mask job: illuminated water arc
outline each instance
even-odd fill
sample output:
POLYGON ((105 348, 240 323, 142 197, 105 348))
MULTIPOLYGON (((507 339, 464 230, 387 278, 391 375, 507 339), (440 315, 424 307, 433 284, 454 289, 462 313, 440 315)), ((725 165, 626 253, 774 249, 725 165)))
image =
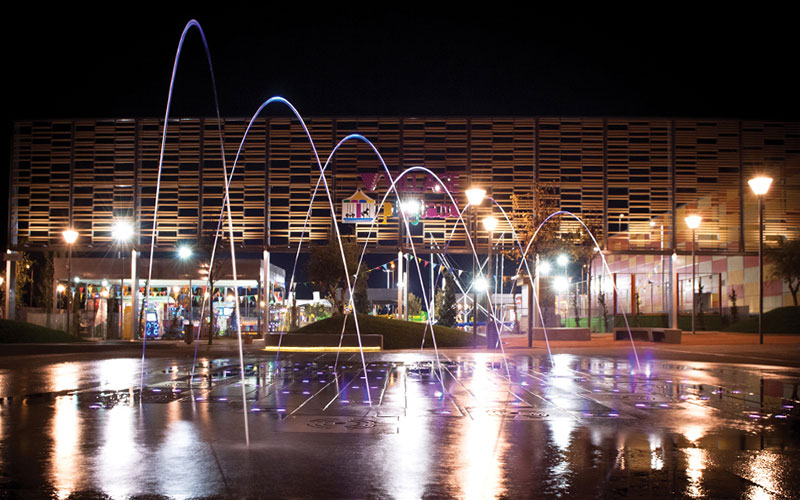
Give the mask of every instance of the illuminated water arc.
MULTIPOLYGON (((196 20, 192 19, 186 25, 181 35, 172 69, 164 120, 158 166, 153 223, 147 281, 144 306, 145 310, 149 305, 150 288, 152 277, 152 268, 155 242, 157 237, 158 209, 158 203, 169 118, 176 74, 184 41, 190 29, 194 26, 199 31, 206 54, 211 78, 220 143, 223 171, 225 181, 225 196, 228 202, 225 206, 227 208, 235 298, 236 302, 235 309, 238 320, 237 324, 244 417, 244 421, 246 444, 249 444, 249 425, 247 417, 246 401, 241 324, 242 320, 239 306, 238 287, 232 217, 230 205, 228 174, 225 153, 218 96, 214 71, 207 40, 201 26, 196 20)), ((144 332, 140 381, 140 402, 143 392, 144 364, 146 345, 146 332, 144 332)))
MULTIPOLYGON (((524 252, 522 261, 525 262, 525 258, 537 234, 544 224, 557 215, 568 215, 572 217, 582 225, 593 242, 599 253, 605 269, 611 275, 611 271, 596 239, 589 229, 581 219, 573 213, 565 210, 560 210, 552 213, 543 220, 536 229, 524 252)), ((629 336, 637 366, 637 370, 641 371, 641 366, 635 346, 632 335, 623 304, 621 307, 623 316, 629 336)), ((615 283, 613 285, 615 292, 620 293, 615 283)))
MULTIPOLYGON (((256 119, 265 108, 270 104, 275 102, 285 104, 299 120, 305 132, 313 151, 318 166, 320 166, 319 156, 314 142, 306 126, 302 117, 294 106, 285 98, 278 96, 274 96, 261 104, 249 122, 241 141, 233 164, 231 169, 230 176, 226 178, 226 183, 225 196, 223 202, 223 207, 229 206, 229 186, 232 181, 241 152, 250 130, 256 119)), ((211 288, 210 278, 212 274, 217 244, 224 214, 224 208, 221 210, 215 235, 214 242, 212 246, 211 255, 209 266, 209 276, 208 287, 211 288)), ((201 328, 202 326, 202 320, 205 309, 205 297, 204 295, 201 311, 201 328)), ((302 242, 302 237, 295 260, 295 269, 302 242)), ((267 276, 265 276, 265 283, 268 283, 269 278, 268 276, 269 270, 267 270, 267 276)), ((238 307, 238 286, 237 288, 237 309, 238 307)), ((294 281, 294 271, 292 277, 292 285, 294 281)), ((198 343, 199 339, 200 328, 198 329, 198 343)), ((197 346, 195 352, 195 359, 197 352, 197 346)), ((307 214, 306 222, 309 219, 307 214)), ((308 214, 310 214, 310 204, 308 214)), ((275 354, 277 359, 278 353, 275 354)))
MULTIPOLYGON (((459 206, 444 183, 434 172, 427 168, 422 166, 414 166, 407 168, 396 177, 393 180, 384 161, 380 154, 371 142, 359 135, 358 137, 368 143, 373 149, 378 156, 389 176, 390 186, 377 208, 378 213, 384 205, 389 195, 393 192, 399 201, 401 195, 397 192, 396 183, 410 172, 421 171, 431 175, 435 180, 442 187, 454 206, 459 206)), ((421 283, 424 283, 413 239, 410 233, 410 229, 407 216, 401 208, 399 211, 406 229, 406 235, 410 243, 419 277, 421 283)), ((441 362, 439 356, 431 315, 429 314, 426 322, 426 326, 423 335, 423 346, 428 327, 430 326, 432 334, 432 339, 439 369, 443 392, 447 392, 445 387, 441 370, 441 362)), ((374 217, 371 222, 360 258, 357 270, 360 269, 366 250, 368 244, 374 228, 377 217, 374 217)), ((466 231, 466 224, 462 218, 463 210, 458 214, 458 220, 455 224, 454 227, 460 222, 466 231)), ((422 288, 423 300, 429 305, 424 285, 422 288)), ((475 247, 470 237, 469 241, 474 253, 475 247)))

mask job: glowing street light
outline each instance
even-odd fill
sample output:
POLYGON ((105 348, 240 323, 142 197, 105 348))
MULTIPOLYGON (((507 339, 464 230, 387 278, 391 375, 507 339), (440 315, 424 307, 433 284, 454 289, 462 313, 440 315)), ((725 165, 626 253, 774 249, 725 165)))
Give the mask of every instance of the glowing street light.
POLYGON ((63 293, 66 289, 65 285, 59 283, 56 288, 56 291, 59 293, 63 293))
POLYGON ((477 187, 473 187, 465 191, 468 201, 470 205, 475 206, 481 205, 486 194, 486 190, 477 187))
POLYGON ((400 205, 402 212, 408 216, 414 217, 420 214, 421 210, 421 204, 419 200, 412 198, 408 198, 410 199, 403 200, 400 205))
POLYGON ((695 323, 695 319, 696 301, 697 301, 695 289, 695 281, 696 277, 695 262, 696 230, 699 226, 702 220, 701 216, 695 214, 695 215, 686 216, 685 221, 687 225, 692 231, 692 278, 691 282, 692 290, 692 334, 696 334, 695 323))
POLYGON ((544 276, 548 275, 551 271, 551 265, 549 262, 545 261, 541 261, 539 264, 538 268, 539 272, 540 275, 544 276))
POLYGON ((182 246, 178 248, 178 255, 181 260, 185 260, 191 257, 193 252, 191 248, 187 246, 182 246))
POLYGON ((568 290, 569 286, 569 279, 565 276, 559 276, 554 279, 553 283, 553 287, 555 291, 560 293, 568 290))
POLYGON ((112 234, 112 238, 119 243, 127 242, 131 239, 134 233, 133 227, 131 223, 125 220, 118 220, 113 224, 111 232, 112 234))
MULTIPOLYGON (((465 191, 469 205, 473 207, 471 211, 472 219, 472 227, 474 232, 473 241, 477 235, 477 216, 476 212, 477 206, 481 205, 486 195, 486 190, 476 186, 473 186, 465 191)), ((477 306, 476 287, 473 285, 473 318, 472 322, 473 336, 473 348, 477 348, 477 314, 478 310, 477 306)), ((476 275, 477 260, 477 256, 473 253, 473 274, 476 275)), ((473 252, 476 250, 473 246, 473 252)))
POLYGON ((493 216, 487 216, 481 221, 486 231, 490 233, 494 232, 498 224, 498 219, 493 216))
POLYGON ((478 292, 485 292, 488 288, 488 281, 485 277, 481 276, 477 278, 476 278, 474 282, 473 283, 473 288, 478 292))
POLYGON ((568 255, 562 254, 557 257, 557 261, 558 265, 562 267, 566 267, 569 261, 568 255))
MULTIPOLYGON (((71 228, 68 228, 62 232, 63 239, 68 244, 68 255, 67 272, 68 280, 71 275, 71 270, 72 248, 78 237, 78 232, 71 228)), ((67 295, 67 304, 66 327, 68 335, 71 331, 70 326, 71 306, 72 298, 72 293, 67 295)), ((71 286, 69 291, 72 291, 71 286)))
POLYGON ((751 179, 747 182, 758 199, 759 228, 759 306, 758 327, 760 344, 763 344, 762 316, 763 314, 763 231, 764 227, 763 216, 763 197, 768 191, 773 180, 772 178, 764 176, 760 176, 751 179))

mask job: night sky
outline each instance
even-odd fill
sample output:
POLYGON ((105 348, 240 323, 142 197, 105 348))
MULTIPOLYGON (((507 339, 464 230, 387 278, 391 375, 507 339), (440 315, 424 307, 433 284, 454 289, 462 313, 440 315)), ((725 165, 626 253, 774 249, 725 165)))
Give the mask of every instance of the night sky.
MULTIPOLYGON (((596 10, 581 17, 570 11, 559 17, 505 9, 501 12, 469 11, 446 12, 393 3, 391 15, 374 15, 346 3, 340 9, 310 12, 313 7, 231 11, 216 12, 187 5, 182 12, 164 12, 143 2, 128 5, 132 11, 97 19, 98 10, 82 13, 74 6, 53 10, 40 4, 4 17, 5 83, 11 87, 5 96, 3 158, 10 158, 12 122, 19 119, 99 117, 156 117, 164 114, 170 75, 179 37, 188 19, 197 18, 206 32, 217 79, 222 116, 249 117, 263 100, 277 94, 290 99, 304 116, 633 116, 785 119, 800 120, 799 82, 794 73, 798 66, 800 42, 796 29, 797 11, 723 13, 731 4, 706 11, 657 12, 596 10)), ((210 116, 214 114, 208 69, 199 36, 195 30, 187 38, 176 85, 172 116, 210 116)), ((3 175, 8 179, 8 160, 3 162, 3 175)))

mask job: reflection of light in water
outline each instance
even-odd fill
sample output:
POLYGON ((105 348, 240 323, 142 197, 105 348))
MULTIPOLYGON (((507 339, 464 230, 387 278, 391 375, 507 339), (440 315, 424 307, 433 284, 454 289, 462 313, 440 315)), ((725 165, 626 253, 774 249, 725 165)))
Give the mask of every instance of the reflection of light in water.
POLYGON ((503 495, 502 476, 501 465, 498 457, 504 456, 507 445, 500 431, 503 420, 499 418, 483 418, 476 420, 470 420, 462 434, 458 455, 465 460, 465 466, 460 471, 460 483, 464 499, 477 499, 494 498, 503 495))
POLYGON ((96 466, 102 490, 113 498, 122 497, 142 487, 136 482, 142 473, 141 454, 138 444, 134 425, 135 409, 130 407, 117 406, 102 413, 106 418, 103 436, 104 441, 98 453, 96 466))
POLYGON ((547 422, 550 428, 553 443, 557 446, 560 452, 557 461, 547 470, 556 481, 559 489, 565 489, 569 487, 569 480, 568 476, 570 463, 567 454, 571 441, 572 433, 576 423, 575 419, 563 418, 561 419, 552 419, 547 422))
POLYGON ((751 486, 747 492, 747 498, 758 500, 775 498, 768 492, 775 491, 780 492, 780 484, 778 480, 775 476, 775 471, 779 469, 781 465, 778 460, 778 455, 770 452, 762 452, 748 461, 745 476, 750 481, 756 484, 751 486), (754 486, 759 485, 761 488, 754 486))
MULTIPOLYGON (((463 498, 470 499, 494 498, 503 494, 501 465, 498 458, 504 456, 507 445, 501 431, 504 419, 493 417, 480 417, 475 420, 468 420, 462 433, 457 456, 464 460, 464 467, 460 468, 459 479, 463 498)), ((486 356, 476 356, 470 387, 470 391, 479 402, 487 402, 497 390, 492 384, 486 356)))
MULTIPOLYGON (((689 496, 697 498, 706 495, 701 486, 703 470, 705 470, 707 461, 707 451, 703 449, 692 447, 684 450, 687 457, 686 473, 688 482, 687 493, 689 496)), ((684 427, 682 432, 686 438, 694 445, 706 432, 707 426, 699 424, 692 424, 684 427)))
POLYGON ((198 460, 197 453, 198 444, 200 440, 194 423, 179 419, 179 405, 171 404, 168 417, 169 421, 164 432, 164 442, 158 446, 157 459, 157 466, 152 469, 153 473, 158 479, 159 491, 169 497, 188 497, 201 496, 207 493, 209 472, 207 463, 203 460, 198 460), (174 464, 181 464, 178 468, 174 464))
MULTIPOLYGON (((390 496, 396 498, 422 498, 425 486, 428 482, 427 477, 430 471, 430 460, 431 438, 426 419, 412 417, 404 419, 397 440, 387 444, 391 454, 396 460, 386 461, 387 472, 384 477, 389 487, 390 496)), ((406 376, 405 367, 400 366, 397 371, 397 382, 389 381, 390 387, 396 383, 403 387, 406 383, 406 376)))
POLYGON ((118 359, 111 359, 99 361, 97 367, 97 374, 101 380, 101 384, 106 385, 108 389, 117 390, 127 388, 138 381, 137 376, 137 371, 140 367, 141 360, 130 358, 120 358, 118 359))
POLYGON ((686 472, 688 483, 687 490, 687 494, 692 497, 697 498, 705 496, 701 484, 702 475, 706 465, 707 457, 707 451, 699 448, 688 448, 684 450, 687 456, 687 463, 686 472))
POLYGON ((76 363, 59 363, 49 368, 50 374, 50 379, 53 385, 52 392, 58 392, 70 389, 74 389, 78 387, 79 367, 76 363))
POLYGON ((75 488, 77 483, 81 478, 80 469, 76 461, 79 456, 78 444, 80 440, 80 427, 75 397, 60 397, 55 400, 54 413, 52 423, 53 454, 51 458, 51 469, 53 473, 53 486, 59 499, 66 499, 75 488))
POLYGON ((567 451, 571 442, 572 433, 577 421, 570 418, 563 418, 561 419, 552 419, 548 421, 554 444, 563 452, 567 451))
POLYGON ((651 461, 650 466, 652 470, 662 470, 664 465, 663 452, 663 446, 661 437, 651 434, 649 437, 650 450, 651 456, 651 461))

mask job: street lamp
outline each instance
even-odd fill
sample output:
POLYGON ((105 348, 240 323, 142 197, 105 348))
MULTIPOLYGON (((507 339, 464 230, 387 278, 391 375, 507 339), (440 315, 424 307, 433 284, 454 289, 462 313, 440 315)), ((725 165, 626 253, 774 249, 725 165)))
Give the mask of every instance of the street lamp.
POLYGON ((692 328, 692 334, 696 334, 695 323, 695 313, 696 305, 695 284, 695 241, 696 230, 699 226, 702 220, 701 216, 697 215, 691 215, 684 218, 687 225, 692 231, 692 278, 691 282, 692 290, 692 318, 691 322, 692 328))
POLYGON ((178 255, 181 260, 185 260, 191 257, 193 252, 191 248, 187 246, 181 246, 178 250, 178 255))
POLYGON ((70 228, 68 228, 62 232, 62 236, 68 247, 68 260, 67 269, 68 281, 70 288, 70 292, 67 296, 67 305, 66 328, 67 333, 70 334, 70 320, 73 290, 72 285, 72 280, 71 276, 72 272, 71 268, 72 252, 72 248, 78 237, 78 232, 70 228))
POLYGON ((562 254, 557 257, 557 261, 558 265, 562 267, 566 267, 569 261, 568 255, 562 254))
POLYGON ((489 234, 488 267, 488 273, 489 278, 487 294, 488 301, 486 335, 487 347, 491 349, 496 348, 498 339, 495 338, 494 321, 491 312, 493 309, 493 300, 492 291, 494 284, 494 280, 492 266, 492 255, 493 233, 497 226, 498 221, 495 217, 490 215, 481 220, 484 228, 489 234), (492 326, 490 329, 490 322, 492 326), (489 334, 491 330, 492 335, 489 334))
POLYGON ((773 180, 772 178, 764 176, 760 176, 751 179, 747 182, 758 199, 759 227, 759 248, 758 252, 759 260, 759 312, 758 321, 759 343, 763 344, 762 316, 763 314, 763 230, 764 226, 763 217, 763 197, 768 191, 773 180))
MULTIPOLYGON (((473 237, 477 237, 476 210, 477 206, 481 205, 486 194, 486 190, 475 186, 473 186, 464 192, 467 197, 468 203, 472 208, 471 213, 472 217, 473 237)), ((473 291, 472 295, 473 305, 473 318, 472 322, 473 336, 473 348, 477 348, 477 291, 473 283, 473 291)), ((473 247, 473 276, 476 276, 477 249, 473 247)), ((472 243, 476 244, 477 240, 472 243)))
MULTIPOLYGON (((112 227, 112 237, 116 242, 118 246, 118 256, 121 261, 122 271, 121 273, 120 284, 118 326, 118 331, 117 335, 122 339, 122 333, 124 321, 124 277, 125 273, 124 254, 121 249, 121 244, 126 243, 133 237, 134 232, 133 225, 126 220, 116 220, 112 227)), ((133 293, 132 295, 132 303, 133 301, 133 293)))

